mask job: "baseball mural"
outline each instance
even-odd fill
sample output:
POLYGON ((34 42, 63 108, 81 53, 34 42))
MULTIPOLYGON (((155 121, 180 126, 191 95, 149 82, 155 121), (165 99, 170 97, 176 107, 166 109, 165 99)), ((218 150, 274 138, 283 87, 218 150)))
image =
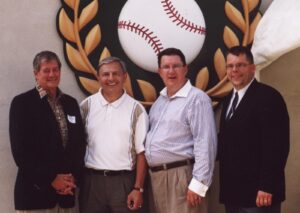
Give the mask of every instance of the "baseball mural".
POLYGON ((205 21, 201 9, 194 0, 162 0, 128 0, 122 9, 119 17, 118 26, 118 33, 120 42, 122 47, 130 59, 136 64, 146 70, 154 72, 157 70, 157 54, 162 50, 168 47, 175 47, 182 50, 186 57, 187 63, 190 64, 196 57, 199 53, 203 45, 205 37, 205 21))

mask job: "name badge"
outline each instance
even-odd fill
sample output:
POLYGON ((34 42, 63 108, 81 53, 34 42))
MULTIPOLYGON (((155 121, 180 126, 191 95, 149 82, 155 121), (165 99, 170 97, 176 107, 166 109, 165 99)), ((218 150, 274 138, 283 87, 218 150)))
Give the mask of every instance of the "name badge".
POLYGON ((75 116, 67 115, 67 118, 69 122, 75 124, 76 122, 76 117, 75 116))

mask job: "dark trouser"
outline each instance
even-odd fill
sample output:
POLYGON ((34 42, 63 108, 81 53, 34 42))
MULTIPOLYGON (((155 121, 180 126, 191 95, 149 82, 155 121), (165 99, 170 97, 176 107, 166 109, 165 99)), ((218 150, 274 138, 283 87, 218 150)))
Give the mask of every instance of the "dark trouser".
POLYGON ((269 207, 245 207, 233 206, 229 205, 225 205, 225 207, 226 213, 280 213, 281 206, 280 202, 279 204, 273 205, 269 207))
MULTIPOLYGON (((106 176, 99 174, 89 172, 85 172, 83 180, 83 183, 80 189, 79 198, 79 205, 80 213, 132 213, 127 206, 127 196, 132 190, 133 184, 134 186, 135 176, 134 172, 128 174, 124 174, 111 176, 106 176)), ((139 212, 138 210, 134 212, 139 212)))

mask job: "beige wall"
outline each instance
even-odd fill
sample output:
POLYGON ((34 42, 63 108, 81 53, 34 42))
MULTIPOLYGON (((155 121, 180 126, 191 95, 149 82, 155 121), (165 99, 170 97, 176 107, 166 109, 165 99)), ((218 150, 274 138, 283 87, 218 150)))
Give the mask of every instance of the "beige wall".
POLYGON ((34 79, 32 73, 32 61, 35 54, 42 50, 48 49, 57 53, 63 62, 61 87, 63 91, 76 97, 78 101, 82 100, 84 96, 78 87, 73 74, 66 64, 63 57, 62 42, 56 31, 56 15, 61 4, 60 0, 1 0, 0 7, 0 27, 1 31, 0 38, 0 63, 1 67, 0 88, 0 212, 10 213, 14 212, 13 201, 13 191, 16 172, 16 168, 13 160, 11 154, 8 133, 8 119, 9 105, 13 97, 17 94, 34 87, 34 79))
MULTIPOLYGON (((35 54, 41 50, 48 49, 57 53, 63 61, 61 86, 62 90, 76 97, 80 102, 84 97, 77 85, 73 74, 64 61, 62 47, 62 42, 56 32, 56 18, 57 12, 62 3, 57 0, 1 0, 0 9, 0 27, 1 31, 0 42, 0 62, 1 66, 0 89, 0 199, 0 206, 1 212, 11 213, 14 212, 13 203, 13 189, 16 173, 16 168, 11 155, 8 134, 8 119, 9 105, 13 97, 17 94, 33 87, 34 83, 32 72, 32 59, 35 54)), ((300 95, 300 72, 299 68, 300 48, 298 50, 284 56, 261 72, 261 78, 262 81, 274 86, 283 94, 287 102, 291 120, 291 150, 287 168, 287 200, 284 204, 283 209, 283 213, 298 213, 300 205, 300 189, 298 182, 300 179, 300 160, 296 153, 300 151, 299 138, 300 134, 295 129, 299 128, 300 120, 300 95)), ((218 204, 218 190, 217 171, 210 195, 211 213, 223 213, 223 206, 218 204)))

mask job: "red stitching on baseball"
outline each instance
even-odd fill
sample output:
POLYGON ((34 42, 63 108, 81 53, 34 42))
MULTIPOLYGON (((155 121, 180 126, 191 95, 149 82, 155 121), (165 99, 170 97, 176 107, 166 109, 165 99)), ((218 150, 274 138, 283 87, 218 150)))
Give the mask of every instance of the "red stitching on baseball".
POLYGON ((185 28, 185 30, 190 30, 188 31, 193 32, 199 34, 205 34, 206 32, 206 31, 205 27, 202 27, 195 24, 189 21, 180 15, 178 11, 173 5, 171 1, 169 0, 163 0, 161 2, 164 8, 164 10, 169 17, 176 25, 182 27, 180 28, 185 28))
POLYGON ((153 49, 156 54, 158 54, 163 48, 162 43, 161 43, 159 38, 156 37, 158 36, 153 35, 153 32, 148 29, 144 26, 140 26, 140 25, 133 22, 133 23, 125 21, 119 21, 118 24, 118 28, 121 29, 125 29, 137 34, 146 40, 150 45, 153 49))

